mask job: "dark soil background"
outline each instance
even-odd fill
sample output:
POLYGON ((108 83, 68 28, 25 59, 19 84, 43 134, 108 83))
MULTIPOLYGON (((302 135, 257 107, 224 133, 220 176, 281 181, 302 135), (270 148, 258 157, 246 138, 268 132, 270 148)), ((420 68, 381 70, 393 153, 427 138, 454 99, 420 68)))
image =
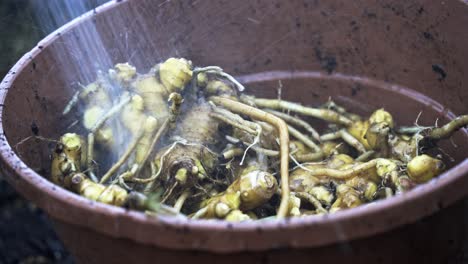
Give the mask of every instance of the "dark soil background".
MULTIPOLYGON (((0 264, 19 263, 23 264, 30 263, 74 263, 73 259, 57 237, 47 216, 39 209, 19 196, 0 175, 0 264)), ((0 78, 1 80, 15 62, 25 53, 35 46, 37 42, 49 33, 42 29, 37 22, 37 12, 33 9, 33 4, 47 4, 49 0, 0 0, 0 78)), ((104 0, 77 0, 87 2, 86 5, 91 9, 104 0)), ((74 0, 57 0, 61 1, 76 1, 74 0)))

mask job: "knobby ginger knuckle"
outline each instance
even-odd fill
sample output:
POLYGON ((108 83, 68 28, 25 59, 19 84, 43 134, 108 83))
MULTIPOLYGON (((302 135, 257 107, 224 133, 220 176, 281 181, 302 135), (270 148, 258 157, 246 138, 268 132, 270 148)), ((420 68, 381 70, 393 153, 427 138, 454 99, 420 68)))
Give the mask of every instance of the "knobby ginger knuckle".
POLYGON ((408 175, 413 181, 420 183, 426 182, 439 175, 445 168, 444 164, 441 160, 433 158, 425 154, 414 157, 407 165, 407 169, 408 175))
POLYGON ((357 139, 360 143, 364 145, 364 147, 368 150, 372 149, 371 148, 366 138, 366 134, 369 127, 369 122, 367 121, 356 121, 352 123, 352 124, 347 130, 351 135, 357 139))
POLYGON ((159 65, 159 76, 162 83, 168 91, 173 92, 180 92, 187 83, 191 80, 192 76, 192 67, 191 62, 187 60, 182 58, 178 59, 174 58, 170 58, 163 63, 159 65))
POLYGON ((253 219, 248 215, 243 213, 242 211, 238 210, 232 210, 225 218, 225 220, 231 222, 238 222, 250 220, 253 219))
POLYGON ((319 200, 322 204, 329 205, 333 202, 334 198, 335 198, 333 194, 330 190, 323 186, 316 186, 311 188, 309 188, 311 189, 307 192, 312 195, 319 200))
POLYGON ((119 63, 114 66, 114 69, 109 70, 109 75, 119 82, 126 84, 130 82, 136 75, 137 74, 136 69, 136 68, 128 63, 119 63))
POLYGON ((169 114, 169 110, 167 104, 167 100, 170 93, 164 85, 157 80, 156 76, 151 74, 147 74, 142 76, 137 77, 135 81, 131 85, 136 93, 143 98, 144 107, 147 112, 151 115, 159 120, 166 118, 169 114))
POLYGON ((386 123, 390 128, 394 128, 394 123, 392 115, 388 112, 386 111, 382 108, 375 111, 369 118, 370 125, 371 124, 382 123, 386 123))
POLYGON ((278 185, 276 178, 269 173, 264 171, 258 170, 254 170, 240 176, 239 186, 241 202, 240 209, 243 210, 248 210, 253 209, 263 204, 269 200, 273 195, 277 191, 278 185))

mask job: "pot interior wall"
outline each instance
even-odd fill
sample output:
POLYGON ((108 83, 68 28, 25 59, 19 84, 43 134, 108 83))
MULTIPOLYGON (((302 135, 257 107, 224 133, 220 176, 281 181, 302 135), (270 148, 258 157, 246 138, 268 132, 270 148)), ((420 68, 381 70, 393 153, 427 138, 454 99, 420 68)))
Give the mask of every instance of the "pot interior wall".
MULTIPOLYGON (((463 114, 467 112, 468 89, 462 85, 468 83, 468 75, 464 74, 464 69, 468 69, 468 31, 463 30, 468 23, 468 7, 460 1, 431 2, 425 1, 291 1, 136 1, 122 2, 116 7, 96 14, 90 19, 65 32, 57 32, 52 41, 40 43, 41 52, 30 61, 18 75, 14 85, 10 88, 4 107, 4 127, 9 142, 26 163, 39 172, 47 174, 51 142, 35 139, 20 143, 25 138, 35 135, 53 139, 66 131, 68 126, 79 118, 78 112, 64 118, 60 113, 77 87, 76 82, 87 83, 95 78, 95 71, 82 65, 92 65, 94 59, 84 50, 69 50, 70 43, 79 42, 80 30, 92 27, 96 29, 113 63, 129 61, 134 64, 143 72, 160 60, 173 56, 190 58, 196 65, 219 65, 235 76, 272 71, 282 71, 283 75, 271 76, 265 80, 246 77, 251 92, 264 96, 276 96, 278 81, 282 81, 283 98, 313 105, 325 102, 329 97, 359 113, 368 113, 375 108, 384 107, 394 113, 398 124, 412 125, 421 110, 420 125, 432 125, 437 118, 443 124, 452 113, 463 114), (405 93, 390 91, 391 83, 402 85, 428 96, 440 104, 416 97, 411 91, 405 93), (340 74, 365 77, 384 81, 378 85, 334 78, 340 74), (298 71, 309 72, 312 76, 291 76, 298 71)), ((468 141, 460 132, 454 139, 457 149, 449 143, 441 144, 446 152, 458 162, 464 159, 468 141)))
POLYGON ((233 254, 216 254, 193 250, 177 251, 146 245, 142 245, 127 239, 117 239, 70 224, 56 221, 55 226, 67 247, 75 256, 79 263, 95 264, 112 262, 116 264, 137 263, 154 263, 156 259, 161 263, 216 263, 236 264, 241 263, 247 264, 254 263, 293 263, 302 264, 314 262, 321 263, 360 263, 364 264, 417 263, 458 263, 462 253, 464 233, 459 231, 465 228, 464 204, 459 202, 445 209, 443 213, 437 214, 415 224, 402 227, 390 232, 363 239, 311 249, 280 249, 261 252, 245 252, 233 254))

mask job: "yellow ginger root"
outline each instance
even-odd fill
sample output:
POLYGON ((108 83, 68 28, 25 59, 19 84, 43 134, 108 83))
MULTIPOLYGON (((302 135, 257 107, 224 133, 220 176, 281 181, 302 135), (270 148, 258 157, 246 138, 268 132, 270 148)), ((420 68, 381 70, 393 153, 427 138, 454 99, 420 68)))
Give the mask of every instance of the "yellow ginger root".
POLYGON ((292 156, 299 162, 317 161, 323 158, 323 154, 320 148, 321 147, 316 146, 316 149, 318 149, 318 152, 312 152, 309 147, 305 145, 302 141, 297 140, 293 140, 291 141, 290 142, 290 151, 292 156))
POLYGON ((132 81, 136 76, 137 72, 136 73, 136 68, 128 63, 119 63, 114 66, 114 68, 109 70, 109 73, 110 77, 114 79, 124 85, 126 85, 132 81))
POLYGON ((334 198, 335 198, 333 194, 329 189, 324 186, 316 186, 311 188, 309 188, 311 189, 307 192, 312 195, 323 204, 329 206, 333 202, 334 198))
MULTIPOLYGON (((197 86, 202 88, 206 87, 209 80, 208 75, 204 72, 199 72, 197 73, 196 74, 196 82, 197 86)), ((192 77, 193 79, 193 74, 192 77)))
POLYGON ((54 151, 51 169, 51 176, 53 182, 63 187, 73 190, 84 197, 105 203, 121 206, 124 202, 128 192, 117 186, 106 186, 96 183, 89 179, 84 174, 79 173, 82 160, 82 139, 77 134, 71 133, 67 133, 62 136, 54 151))
POLYGON ((376 171, 381 179, 381 184, 384 186, 390 187, 399 191, 408 190, 411 186, 412 181, 408 177, 403 175, 403 165, 401 161, 392 159, 379 159, 376 165, 376 171), (401 177, 405 177, 409 179, 401 179, 401 177))
POLYGON ((128 192, 124 189, 116 185, 112 185, 106 186, 102 184, 96 183, 87 178, 84 174, 80 173, 76 173, 71 177, 71 181, 70 186, 72 190, 84 197, 89 199, 107 204, 119 206, 123 206, 126 202, 128 197, 128 192))
POLYGON ((399 135, 388 141, 391 148, 390 156, 393 158, 398 159, 404 162, 409 162, 413 157, 417 156, 418 150, 418 142, 423 138, 422 135, 415 135, 412 137, 405 135, 399 135))
POLYGON ((335 141, 327 141, 320 144, 320 148, 321 148, 324 155, 324 157, 329 157, 336 153, 337 154, 348 154, 349 150, 347 146, 347 145, 339 143, 335 141))
POLYGON ((232 210, 227 216, 226 214, 225 220, 231 222, 239 222, 249 220, 253 219, 247 214, 245 214, 240 210, 232 210))
POLYGON ((281 119, 273 115, 253 107, 225 98, 215 96, 210 98, 212 102, 225 108, 233 112, 246 115, 253 119, 269 123, 275 127, 279 136, 280 154, 280 168, 282 191, 281 196, 281 200, 278 212, 277 217, 283 218, 287 215, 289 196, 289 155, 289 133, 287 124, 281 119))
MULTIPOLYGON (((324 180, 314 176, 310 175, 309 172, 319 168, 323 168, 327 165, 323 163, 319 164, 313 164, 304 166, 304 168, 298 168, 293 171, 290 176, 289 181, 289 186, 291 190, 296 193, 296 196, 303 200, 311 201, 311 199, 318 201, 318 202, 327 206, 331 205, 335 197, 331 191, 321 184, 329 184, 330 182, 328 179, 324 180)), ((321 205, 318 207, 315 201, 314 205, 317 209, 322 210, 321 205)))
POLYGON ((219 194, 202 202, 201 204, 201 208, 198 212, 193 215, 193 218, 223 218, 227 216, 231 211, 239 208, 240 204, 240 195, 239 191, 237 192, 227 192, 219 194))
POLYGON ((351 124, 346 130, 364 146, 366 150, 380 150, 387 151, 388 145, 388 137, 389 129, 394 127, 394 123, 393 118, 390 113, 382 109, 378 109, 369 118, 368 120, 362 121, 356 121, 351 124))
POLYGON ((392 115, 388 112, 386 111, 382 108, 375 111, 372 114, 369 118, 369 123, 372 124, 384 123, 387 124, 388 127, 393 128, 394 128, 394 123, 392 115))
MULTIPOLYGON (((104 77, 100 75, 97 81, 88 85, 80 92, 79 97, 85 104, 85 109, 83 115, 83 124, 86 129, 92 130, 95 126, 105 114, 112 106, 112 102, 109 95, 107 91, 107 82, 104 77)), ((96 141, 104 145, 110 146, 113 142, 113 132, 111 127, 107 122, 95 131, 95 137, 96 141)))
MULTIPOLYGON (((209 96, 214 95, 235 95, 236 93, 235 89, 234 89, 229 85, 222 81, 218 80, 212 80, 208 81, 204 90, 209 96)), ((201 74, 197 75, 200 76, 201 74)))
MULTIPOLYGON (((171 58, 158 65, 156 70, 144 75, 134 78, 134 68, 127 64, 117 64, 113 73, 113 77, 124 82, 129 82, 133 80, 130 84, 130 91, 135 93, 128 104, 123 107, 120 116, 120 120, 124 127, 129 130, 133 138, 138 140, 135 145, 131 144, 129 148, 125 153, 129 154, 135 149, 135 154, 134 165, 138 166, 125 174, 126 178, 131 178, 139 172, 151 153, 152 150, 160 133, 155 134, 157 130, 165 130, 167 119, 175 114, 178 114, 178 109, 183 100, 180 95, 173 93, 183 90, 186 85, 191 79, 192 74, 191 63, 184 59, 171 58), (168 105, 168 100, 176 101, 170 109, 168 105), (177 96, 178 100, 174 100, 177 96)), ((125 159, 121 159, 109 172, 105 174, 101 182, 105 182, 128 158, 129 155, 125 155, 125 159)))
POLYGON ((156 66, 156 70, 144 75, 138 76, 131 84, 132 90, 143 98, 143 103, 145 111, 150 115, 154 117, 160 121, 168 117, 169 113, 169 109, 167 103, 170 94, 174 92, 180 93, 190 81, 192 76, 192 67, 190 62, 184 59, 169 58, 168 60, 156 66))
POLYGON ((362 204, 363 202, 360 197, 360 196, 359 192, 350 186, 345 184, 341 184, 336 188, 337 197, 336 201, 333 204, 331 208, 330 212, 333 212, 342 209, 353 208, 358 206, 362 204))
POLYGON ((347 129, 347 131, 363 145, 368 150, 372 149, 371 148, 366 138, 366 134, 369 127, 369 123, 366 119, 366 121, 356 121, 351 124, 347 129))
MULTIPOLYGON (((292 191, 299 192, 310 192, 311 188, 323 183, 328 183, 329 181, 327 173, 330 172, 334 172, 341 173, 341 170, 353 169, 356 164, 353 159, 349 156, 345 154, 340 154, 332 156, 325 164, 324 162, 304 165, 293 170, 290 176, 289 185, 292 191)), ((352 177, 363 173, 372 175, 372 167, 356 171, 356 173, 344 178, 344 179, 352 177)))
MULTIPOLYGON (((449 137, 456 131, 468 124, 468 115, 458 117, 442 127, 430 126, 397 127, 393 116, 385 109, 377 109, 367 118, 363 118, 330 101, 318 109, 283 100, 279 93, 277 99, 256 98, 239 92, 244 86, 217 66, 193 67, 190 61, 182 58, 170 58, 154 66, 147 74, 138 74, 136 68, 126 62, 117 64, 105 74, 99 73, 97 80, 78 91, 64 110, 64 115, 80 100, 83 106, 82 125, 88 130, 87 144, 76 134, 66 134, 61 137, 53 155, 51 174, 52 181, 89 199, 119 206, 127 206, 133 195, 126 190, 141 190, 148 194, 156 192, 163 195, 156 205, 174 204, 173 212, 190 214, 194 218, 215 218, 230 221, 242 221, 270 216, 276 213, 277 218, 325 213, 358 206, 365 202, 388 197, 428 181, 441 173, 444 166, 442 161, 424 154, 427 149, 435 147, 439 140, 449 137), (310 117, 317 118, 329 123, 325 135, 316 131, 310 117), (102 176, 98 184, 97 168, 108 168, 102 176), (256 159, 257 163, 242 167, 245 160, 256 159), (117 147, 128 142, 127 149, 123 151, 117 147), (278 199, 269 199, 275 194, 281 195, 278 206, 278 199), (95 143, 98 147, 95 159, 93 152, 95 143), (111 154, 105 159, 101 150, 111 154), (281 179, 281 188, 273 175, 281 179), (159 142, 163 135, 167 141, 159 142), (270 168, 272 175, 264 169, 270 168)), ((137 204, 143 205, 147 199, 137 195, 137 204)))
POLYGON ((388 144, 389 128, 387 124, 385 123, 372 123, 366 132, 365 137, 367 141, 369 148, 368 150, 375 150, 380 152, 382 154, 379 156, 387 157, 388 155, 389 150, 388 144))
POLYGON ((348 164, 352 164, 354 163, 354 159, 350 156, 346 154, 338 154, 332 156, 327 163, 327 167, 333 169, 339 169, 343 167, 344 165, 348 164))
POLYGON ((423 127, 419 126, 409 127, 400 127, 397 132, 402 134, 396 135, 391 139, 389 141, 391 156, 404 162, 409 162, 419 154, 420 145, 424 146, 429 144, 429 147, 433 147, 435 142, 449 137, 459 129, 468 125, 468 115, 463 115, 458 117, 441 127, 423 127), (408 134, 412 134, 412 136, 406 135, 408 134))
MULTIPOLYGON (((378 183, 379 177, 376 171, 376 164, 381 159, 374 159, 364 163, 360 162, 345 163, 339 159, 335 158, 330 160, 331 161, 324 166, 322 163, 307 165, 303 165, 296 169, 297 173, 303 173, 309 177, 313 176, 325 181, 329 179, 340 180, 346 180, 356 176, 363 177, 371 180, 378 183)), ((342 154, 336 156, 341 157, 345 157, 348 155, 342 154)))
MULTIPOLYGON (((120 117, 121 122, 126 129, 130 132, 132 141, 128 146, 126 150, 115 164, 104 174, 100 180, 100 183, 104 183, 120 169, 127 161, 134 151, 139 154, 135 154, 135 160, 142 157, 147 150, 148 141, 150 141, 153 133, 157 126, 157 122, 155 118, 147 116, 143 111, 143 98, 138 95, 133 95, 127 104, 123 105, 123 109, 121 110, 120 117), (139 142, 143 140, 143 142, 139 142)), ((123 95, 128 98, 128 92, 123 95)), ((142 165, 135 161, 135 165, 142 165)))
MULTIPOLYGON (((376 163, 377 163, 379 159, 375 159, 365 163, 357 162, 350 164, 343 165, 343 166, 339 168, 336 172, 338 174, 348 174, 348 177, 344 177, 340 179, 349 179, 353 177, 362 177, 369 180, 374 182, 378 182, 381 180, 377 174, 376 171, 376 163)), ((331 175, 331 170, 330 173, 331 175)))
POLYGON ((158 122, 156 118, 149 116, 151 117, 147 117, 144 121, 142 129, 143 129, 142 135, 136 146, 135 151, 135 164, 142 165, 143 165, 144 160, 148 151, 152 141, 154 133, 156 130, 158 126, 158 122))
POLYGON ((386 177, 386 176, 396 172, 397 174, 398 166, 399 162, 395 160, 385 159, 379 159, 377 162, 376 166, 376 170, 377 174, 378 175, 383 178, 386 177))
POLYGON ((217 143, 218 122, 209 115, 211 109, 208 104, 200 104, 192 108, 191 111, 182 116, 174 135, 174 142, 169 146, 158 151, 154 159, 154 164, 159 172, 150 178, 141 180, 148 182, 153 182, 159 177, 164 187, 168 188, 177 182, 179 186, 190 187, 199 179, 211 174, 217 163, 217 156, 208 148, 217 143), (178 173, 179 179, 174 177, 178 173), (184 177, 180 178, 181 174, 184 177), (183 179, 182 183, 180 179, 183 179))
POLYGON ((414 135, 422 134, 425 136, 423 137, 432 141, 435 141, 451 137, 456 131, 468 125, 468 115, 462 115, 457 117, 441 127, 432 127, 434 126, 427 127, 423 127, 418 125, 411 127, 400 127, 398 130, 399 133, 406 134, 416 134, 414 135))
POLYGON ((159 76, 162 83, 166 88, 170 92, 180 92, 185 86, 192 78, 192 67, 191 62, 185 59, 181 58, 177 59, 178 58, 170 58, 163 63, 159 65, 159 76))
POLYGON ((296 155, 302 155, 310 152, 310 148, 309 150, 301 141, 297 140, 290 140, 290 145, 291 153, 293 153, 296 155))
POLYGON ((79 93, 79 99, 83 101, 87 105, 99 105, 106 108, 111 106, 111 99, 109 95, 106 90, 107 82, 102 75, 99 75, 97 81, 89 84, 79 93))
POLYGON ((298 168, 292 171, 289 178, 289 184, 291 191, 296 192, 309 192, 310 189, 315 186, 319 184, 320 184, 320 180, 317 177, 309 175, 308 170, 312 170, 316 168, 322 168, 325 166, 322 164, 319 164, 315 165, 306 165, 305 168, 308 169, 307 171, 302 168, 298 168))
POLYGON ((138 76, 135 81, 131 85, 134 92, 143 98, 144 111, 151 115, 159 120, 165 118, 169 115, 169 109, 167 105, 167 100, 170 93, 164 85, 158 80, 154 74, 150 73, 151 74, 142 75, 138 76))
POLYGON ((307 107, 301 105, 296 103, 275 99, 270 99, 256 98, 252 96, 245 96, 245 95, 240 98, 244 103, 251 105, 255 105, 262 108, 267 108, 277 110, 285 110, 298 113, 303 115, 310 116, 328 121, 328 122, 340 124, 348 126, 353 122, 346 117, 332 110, 307 107))
POLYGON ((63 186, 65 177, 70 174, 81 170, 81 165, 84 158, 82 154, 86 152, 82 149, 83 142, 82 138, 78 135, 74 133, 67 133, 62 136, 56 146, 52 156, 51 171, 51 181, 59 185, 63 186))
POLYGON ((147 116, 144 112, 144 102, 143 98, 139 95, 133 95, 130 101, 122 110, 120 116, 120 120, 124 127, 128 129, 133 136, 137 135, 141 129, 141 125, 144 123, 147 116))
MULTIPOLYGON (((85 110, 83 116, 83 124, 86 129, 91 130, 106 112, 106 109, 99 106, 91 106, 85 110)), ((95 140, 100 143, 109 146, 113 143, 113 132, 111 127, 106 124, 101 128, 96 131, 95 136, 95 140)))
POLYGON ((425 154, 417 156, 410 161, 407 165, 407 172, 409 177, 415 182, 420 183, 426 182, 430 180, 441 173, 445 167, 443 162, 441 160, 433 158, 425 154))
POLYGON ((152 208, 146 208, 147 204, 147 200, 146 196, 136 193, 134 193, 139 195, 131 195, 124 189, 116 185, 111 185, 107 186, 102 184, 97 183, 88 178, 85 174, 80 172, 81 164, 85 162, 83 147, 83 140, 77 134, 71 133, 67 133, 62 136, 57 144, 53 153, 53 159, 51 165, 51 180, 58 185, 75 192, 88 199, 112 205, 121 206, 127 205, 128 199, 133 199, 139 206, 130 206, 133 208, 143 210, 152 208))
POLYGON ((287 216, 300 216, 301 214, 300 210, 301 204, 301 199, 297 197, 296 197, 295 193, 291 193, 288 198, 287 216))
POLYGON ((352 187, 360 192, 368 202, 373 200, 378 189, 378 186, 373 182, 369 180, 362 177, 354 177, 346 181, 346 185, 352 187))
POLYGON ((202 202, 200 206, 200 215, 194 214, 198 217, 209 218, 225 218, 231 211, 236 210, 247 211, 255 208, 267 202, 277 190, 278 184, 274 176, 264 171, 259 170, 254 167, 248 167, 241 172, 241 176, 237 179, 223 192, 202 202))
POLYGON ((438 140, 450 137, 453 133, 463 127, 466 127, 468 124, 468 115, 461 115, 463 116, 459 116, 445 125, 439 128, 431 128, 429 132, 427 133, 427 137, 432 140, 438 140))
POLYGON ((276 191, 278 187, 278 184, 275 178, 270 173, 257 169, 253 166, 254 167, 249 167, 243 171, 239 179, 235 181, 231 184, 227 190, 227 192, 233 192, 240 191, 240 195, 241 203, 238 208, 244 211, 253 209, 263 204, 269 200, 276 191))

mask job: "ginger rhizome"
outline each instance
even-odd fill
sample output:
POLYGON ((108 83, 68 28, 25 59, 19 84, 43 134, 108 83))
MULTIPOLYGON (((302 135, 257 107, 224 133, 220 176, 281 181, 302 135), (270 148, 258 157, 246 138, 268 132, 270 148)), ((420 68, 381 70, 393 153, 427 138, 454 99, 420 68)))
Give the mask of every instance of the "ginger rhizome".
POLYGON ((112 205, 169 214, 196 219, 222 219, 228 221, 243 221, 274 217, 279 218, 331 213, 359 206, 396 195, 428 181, 444 172, 445 166, 440 156, 429 153, 437 144, 468 124, 468 115, 461 116, 440 127, 398 127, 391 113, 383 109, 377 109, 366 118, 351 112, 331 101, 315 108, 280 99, 257 98, 244 92, 244 86, 217 66, 194 67, 190 61, 182 58, 170 58, 142 74, 127 63, 120 63, 106 73, 99 73, 96 81, 80 88, 64 109, 64 116, 81 109, 81 126, 74 131, 68 131, 59 140, 52 154, 50 180, 88 199, 112 205), (314 122, 318 119, 328 124, 327 129, 317 129, 314 122))

